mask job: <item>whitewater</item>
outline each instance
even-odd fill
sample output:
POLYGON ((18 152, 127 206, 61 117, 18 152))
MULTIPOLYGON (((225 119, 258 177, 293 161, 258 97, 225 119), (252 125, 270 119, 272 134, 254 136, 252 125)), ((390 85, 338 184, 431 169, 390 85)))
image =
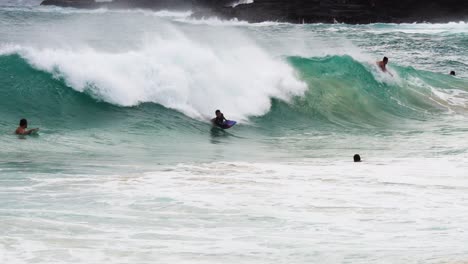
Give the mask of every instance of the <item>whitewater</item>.
POLYGON ((0 263, 441 263, 463 263, 468 261, 468 125, 468 23, 461 21, 444 24, 372 24, 368 25, 259 23, 213 18, 192 19, 190 12, 131 10, 86 10, 39 6, 39 1, 9 0, 0 4, 0 207, 0 263), (240 123, 229 131, 213 128, 209 121, 220 108, 228 118, 240 123), (21 118, 27 118, 31 128, 40 127, 39 136, 21 137, 12 134, 21 118), (380 72, 375 63, 384 56, 390 57, 389 70, 394 76, 380 72), (360 154, 364 162, 353 163, 353 154, 360 154))

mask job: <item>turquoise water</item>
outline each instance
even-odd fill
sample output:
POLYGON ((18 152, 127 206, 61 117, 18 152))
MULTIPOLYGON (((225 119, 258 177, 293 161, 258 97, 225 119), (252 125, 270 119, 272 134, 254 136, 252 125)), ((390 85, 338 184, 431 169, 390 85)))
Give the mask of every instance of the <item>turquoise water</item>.
POLYGON ((13 1, 0 8, 0 162, 0 220, 5 228, 0 233, 0 259, 7 263, 159 263, 240 263, 440 263, 467 261, 467 220, 468 108, 468 24, 461 22, 445 24, 295 25, 271 22, 258 24, 214 19, 193 20, 188 13, 136 11, 82 10, 38 7, 34 1, 21 3, 13 1), (209 120, 219 108, 228 118, 238 120, 240 125, 225 131, 210 127, 209 120), (28 118, 30 127, 40 127, 40 135, 23 138, 12 135, 20 118, 28 118), (384 56, 390 57, 389 69, 395 77, 380 72, 374 63, 384 56), (360 165, 349 162, 356 152, 366 161, 360 165), (452 69, 458 73, 456 77, 447 75, 452 69))

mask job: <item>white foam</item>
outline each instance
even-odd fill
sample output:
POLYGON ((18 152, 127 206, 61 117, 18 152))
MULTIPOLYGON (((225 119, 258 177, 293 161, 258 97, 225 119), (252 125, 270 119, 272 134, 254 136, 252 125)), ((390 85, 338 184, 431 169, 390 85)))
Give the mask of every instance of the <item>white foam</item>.
POLYGON ((211 17, 193 18, 188 16, 186 17, 175 18, 175 21, 191 24, 198 25, 221 26, 238 26, 261 27, 268 27, 281 25, 288 24, 288 23, 269 21, 253 23, 235 18, 227 20, 225 19, 221 19, 215 16, 211 17))
POLYGON ((8 185, 0 187, 0 197, 21 203, 9 205, 5 202, 0 209, 4 226, 0 232, 0 259, 5 263, 53 263, 153 263, 155 259, 165 263, 211 263, 259 263, 270 263, 274 260, 285 260, 281 263, 334 263, 339 259, 354 259, 359 251, 358 263, 426 263, 439 258, 446 261, 445 256, 463 256, 466 250, 468 206, 465 200, 468 181, 466 177, 467 157, 437 158, 377 159, 369 157, 364 163, 319 159, 293 163, 272 163, 222 162, 170 166, 142 174, 91 175, 33 174, 27 181, 20 175, 8 185), (31 190, 13 192, 10 187, 27 185, 31 190))
POLYGON ((194 13, 191 11, 177 11, 165 10, 155 11, 144 9, 109 9, 105 7, 94 9, 80 9, 67 7, 49 6, 17 5, 19 6, 12 6, 4 7, 1 9, 8 11, 28 12, 37 13, 47 13, 70 14, 103 14, 107 13, 112 14, 134 14, 139 15, 159 17, 166 18, 180 18, 189 17, 194 13))
POLYGON ((20 45, 10 44, 2 44, 4 45, 0 45, 0 55, 10 55, 14 54, 20 50, 21 50, 21 46, 20 45))
POLYGON ((468 109, 468 92, 461 90, 454 89, 450 89, 440 90, 434 88, 430 90, 438 97, 451 106, 457 106, 466 109, 468 109))
POLYGON ((468 23, 461 21, 460 22, 438 23, 413 23, 391 24, 375 24, 371 25, 371 29, 369 32, 385 34, 391 32, 398 32, 410 34, 430 34, 453 33, 468 33, 468 23))
POLYGON ((231 5, 231 7, 235 7, 239 5, 250 4, 254 3, 254 0, 239 0, 235 2, 231 5))

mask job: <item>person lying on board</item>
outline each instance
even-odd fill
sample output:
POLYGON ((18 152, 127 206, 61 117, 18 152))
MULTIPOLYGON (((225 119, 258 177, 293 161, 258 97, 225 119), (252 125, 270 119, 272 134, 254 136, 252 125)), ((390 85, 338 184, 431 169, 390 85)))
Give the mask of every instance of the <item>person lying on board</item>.
POLYGON ((39 128, 36 128, 28 130, 27 131, 28 123, 26 119, 21 119, 19 125, 20 126, 16 129, 15 134, 20 135, 29 135, 37 132, 38 130, 39 132, 39 128))
POLYGON ((390 74, 392 76, 394 75, 388 71, 386 67, 386 64, 387 66, 389 60, 388 59, 387 57, 384 57, 382 61, 378 61, 377 64, 382 71, 383 72, 390 74))
POLYGON ((220 110, 216 110, 215 112, 216 116, 213 120, 212 118, 213 125, 214 124, 220 127, 223 127, 224 123, 228 120, 224 117, 224 115, 220 110))

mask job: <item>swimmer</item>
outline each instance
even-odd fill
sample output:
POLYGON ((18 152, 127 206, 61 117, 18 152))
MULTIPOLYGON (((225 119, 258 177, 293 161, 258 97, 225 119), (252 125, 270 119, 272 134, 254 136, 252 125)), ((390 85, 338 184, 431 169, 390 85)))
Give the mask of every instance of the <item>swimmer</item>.
POLYGON ((361 158, 359 154, 355 154, 353 158, 354 162, 361 162, 361 158))
POLYGON ((216 110, 215 112, 216 116, 213 120, 212 118, 212 122, 216 125, 220 127, 224 127, 223 126, 225 122, 226 121, 227 121, 225 117, 224 118, 224 114, 219 110, 216 110))
POLYGON ((394 75, 390 73, 387 69, 386 65, 387 65, 389 60, 388 59, 387 57, 384 57, 382 61, 378 61, 377 64, 382 71, 383 72, 385 72, 391 75, 392 76, 394 75))
POLYGON ((36 128, 28 130, 27 131, 28 123, 26 119, 21 119, 19 125, 20 126, 16 129, 15 134, 20 135, 29 135, 38 131, 39 131, 39 128, 36 128))

